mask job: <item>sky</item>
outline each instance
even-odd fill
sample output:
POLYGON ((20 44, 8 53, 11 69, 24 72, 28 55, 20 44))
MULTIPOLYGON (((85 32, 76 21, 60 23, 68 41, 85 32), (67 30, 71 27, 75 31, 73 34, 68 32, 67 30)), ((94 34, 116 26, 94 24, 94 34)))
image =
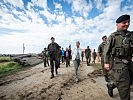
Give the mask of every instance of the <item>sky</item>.
POLYGON ((45 47, 51 42, 50 39, 51 37, 55 37, 55 41, 62 47, 65 48, 69 46, 71 44, 72 48, 76 47, 75 46, 75 42, 79 40, 81 45, 80 45, 83 49, 87 47, 88 45, 92 49, 96 49, 97 52, 98 45, 103 41, 101 39, 103 35, 105 35, 109 36, 112 32, 116 31, 116 19, 121 15, 125 14, 129 14, 131 18, 131 22, 130 25, 129 30, 133 31, 133 0, 0 0, 0 54, 14 54, 23 53, 23 44, 24 42, 25 49, 25 53, 40 53, 43 49, 45 47))

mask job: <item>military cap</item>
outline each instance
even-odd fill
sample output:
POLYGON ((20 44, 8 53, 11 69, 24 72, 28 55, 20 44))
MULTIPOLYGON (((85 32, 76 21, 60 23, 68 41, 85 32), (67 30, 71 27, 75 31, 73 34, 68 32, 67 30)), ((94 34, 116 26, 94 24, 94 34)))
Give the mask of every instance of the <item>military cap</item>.
POLYGON ((51 37, 51 40, 55 38, 53 37, 51 37))
POLYGON ((116 21, 116 23, 121 23, 121 22, 126 20, 130 20, 130 15, 125 14, 125 15, 120 16, 116 21))
POLYGON ((105 36, 102 37, 102 39, 107 38, 106 34, 105 36))

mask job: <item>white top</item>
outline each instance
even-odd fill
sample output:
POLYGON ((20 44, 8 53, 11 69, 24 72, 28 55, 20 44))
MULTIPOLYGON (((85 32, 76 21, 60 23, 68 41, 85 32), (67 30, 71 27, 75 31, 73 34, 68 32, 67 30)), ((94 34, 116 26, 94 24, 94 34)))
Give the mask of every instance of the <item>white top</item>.
POLYGON ((77 55, 79 51, 79 57, 81 60, 81 55, 82 51, 81 48, 75 48, 74 50, 73 48, 72 55, 72 60, 75 60, 77 56, 77 55))

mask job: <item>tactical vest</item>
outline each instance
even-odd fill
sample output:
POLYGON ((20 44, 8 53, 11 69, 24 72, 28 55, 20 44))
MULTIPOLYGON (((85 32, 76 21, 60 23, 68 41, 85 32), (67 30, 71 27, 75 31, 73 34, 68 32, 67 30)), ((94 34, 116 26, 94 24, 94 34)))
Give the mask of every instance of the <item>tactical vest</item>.
POLYGON ((58 53, 58 44, 56 43, 50 43, 48 47, 49 52, 52 53, 58 53))
POLYGON ((103 57, 104 55, 104 50, 106 42, 102 42, 101 47, 101 51, 100 56, 103 57))
POLYGON ((112 55, 114 55, 116 57, 125 57, 123 58, 127 57, 132 56, 133 52, 133 44, 132 46, 133 42, 132 40, 133 40, 132 36, 133 37, 131 34, 131 32, 127 32, 126 34, 122 36, 122 33, 118 32, 114 32, 116 33, 112 34, 114 41, 114 47, 112 49, 112 55), (130 36, 128 35, 127 37, 127 34, 130 34, 130 36))

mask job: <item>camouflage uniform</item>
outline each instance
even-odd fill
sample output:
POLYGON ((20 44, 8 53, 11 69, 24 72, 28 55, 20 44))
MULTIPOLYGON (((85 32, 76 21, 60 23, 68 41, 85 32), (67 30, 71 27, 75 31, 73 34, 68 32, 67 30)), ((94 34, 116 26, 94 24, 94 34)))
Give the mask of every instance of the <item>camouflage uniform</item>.
POLYGON ((81 55, 82 59, 82 63, 83 62, 84 54, 83 50, 81 55))
POLYGON ((56 43, 50 43, 48 46, 48 50, 50 58, 50 62, 51 70, 52 77, 54 77, 54 60, 55 62, 55 70, 56 74, 58 74, 57 70, 59 66, 58 62, 59 64, 59 61, 58 56, 60 48, 58 44, 56 43))
POLYGON ((95 49, 92 54, 93 60, 93 62, 94 64, 97 56, 97 52, 96 54, 95 49))
POLYGON ((42 52, 43 59, 44 65, 44 67, 47 67, 46 63, 47 63, 49 67, 48 57, 47 52, 48 51, 44 49, 42 52))
POLYGON ((132 59, 133 49, 133 31, 132 33, 128 31, 119 31, 112 33, 109 37, 107 41, 107 43, 105 47, 104 63, 109 64, 109 59, 112 55, 113 59, 113 63, 111 67, 111 69, 109 73, 111 74, 113 81, 115 81, 117 86, 117 90, 118 89, 121 100, 130 100, 130 84, 131 84, 133 80, 132 81, 133 77, 133 63, 131 59, 132 59))
POLYGON ((87 66, 89 66, 91 59, 91 50, 89 49, 89 45, 86 50, 85 48, 85 54, 87 66), (89 60, 89 61, 88 62, 88 60, 89 60))
POLYGON ((108 72, 104 67, 104 50, 106 42, 103 42, 99 45, 98 50, 99 55, 100 53, 101 61, 101 65, 103 69, 103 75, 105 76, 105 80, 108 81, 108 72))

